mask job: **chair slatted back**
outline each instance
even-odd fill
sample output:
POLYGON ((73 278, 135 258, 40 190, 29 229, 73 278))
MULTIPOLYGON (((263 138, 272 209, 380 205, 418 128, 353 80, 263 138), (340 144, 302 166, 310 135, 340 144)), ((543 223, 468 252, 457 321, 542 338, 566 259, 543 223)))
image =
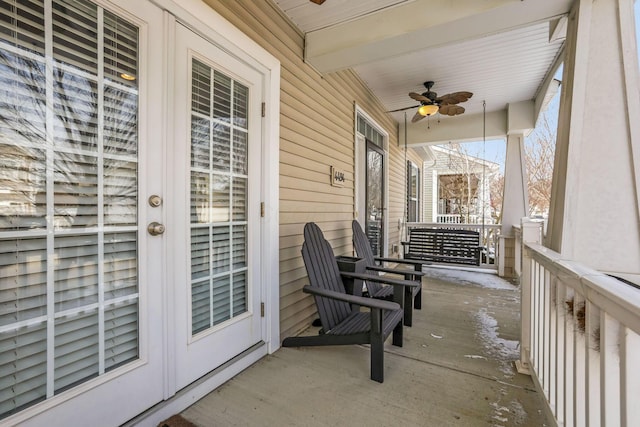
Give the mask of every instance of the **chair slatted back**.
MULTIPOLYGON (((335 256, 329 242, 325 239, 321 230, 315 223, 307 223, 304 228, 304 236, 305 240, 302 247, 302 256, 310 282, 310 286, 339 292, 346 293, 335 256)), ((351 314, 352 310, 348 303, 315 296, 319 316, 324 330, 329 331, 351 314)))
MULTIPOLYGON (((375 265, 375 260, 373 252, 371 248, 369 240, 358 221, 354 219, 352 222, 353 244, 358 257, 365 259, 367 266, 371 266, 375 265)), ((383 286, 378 283, 368 281, 366 285, 370 295, 376 294, 383 286)))

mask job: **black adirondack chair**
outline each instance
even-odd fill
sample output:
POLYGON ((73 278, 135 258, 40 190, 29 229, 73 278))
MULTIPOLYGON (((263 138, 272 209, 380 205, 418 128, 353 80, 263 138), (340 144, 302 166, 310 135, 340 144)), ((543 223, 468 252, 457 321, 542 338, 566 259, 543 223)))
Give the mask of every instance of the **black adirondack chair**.
MULTIPOLYGON (((307 223, 304 229, 305 240, 302 247, 302 254, 310 285, 303 286, 303 292, 313 294, 322 326, 320 335, 288 337, 283 340, 283 347, 361 344, 370 344, 370 375, 372 380, 382 383, 384 379, 384 343, 388 336, 393 332, 392 343, 396 346, 402 346, 402 322, 403 310, 397 302, 372 299, 367 297, 356 296, 346 293, 342 278, 346 276, 358 279, 382 281, 400 287, 405 285, 401 281, 364 274, 340 272, 333 250, 320 229, 315 223, 307 223), (353 306, 367 307, 370 311, 361 311, 353 306)), ((398 293, 403 294, 400 288, 398 293)))
MULTIPOLYGON (((421 278, 425 273, 422 272, 422 268, 425 263, 420 261, 391 258, 378 257, 374 256, 370 243, 365 233, 357 220, 352 220, 353 242, 357 255, 365 260, 367 271, 384 272, 393 274, 402 275, 406 280, 415 281, 420 286, 414 287, 405 287, 404 290, 403 306, 404 310, 404 326, 412 326, 413 308, 421 310, 422 291, 421 278), (391 262, 407 265, 413 267, 413 271, 407 268, 388 268, 376 263, 391 262)), ((390 300, 397 300, 394 296, 395 292, 393 286, 385 286, 375 282, 367 281, 366 284, 368 292, 372 298, 390 300)))

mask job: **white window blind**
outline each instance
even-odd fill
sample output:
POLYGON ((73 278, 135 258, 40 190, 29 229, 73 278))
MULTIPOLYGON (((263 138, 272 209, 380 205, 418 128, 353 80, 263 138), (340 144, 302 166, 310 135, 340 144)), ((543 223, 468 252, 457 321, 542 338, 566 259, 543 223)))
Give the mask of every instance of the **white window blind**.
POLYGON ((0 2, 0 174, 0 419, 137 358, 139 350, 137 206, 138 132, 138 28, 88 0, 4 0, 0 2))
POLYGON ((192 59, 191 148, 191 254, 192 308, 192 333, 196 334, 247 311, 247 196, 248 180, 247 161, 248 139, 247 135, 248 99, 248 88, 201 61, 192 59))

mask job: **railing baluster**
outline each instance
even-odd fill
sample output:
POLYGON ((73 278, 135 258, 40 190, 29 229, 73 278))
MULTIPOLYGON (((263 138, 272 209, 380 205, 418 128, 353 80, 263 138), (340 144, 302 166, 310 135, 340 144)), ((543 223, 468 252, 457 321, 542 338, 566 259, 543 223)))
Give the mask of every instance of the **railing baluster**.
POLYGON ((573 304, 575 300, 573 289, 567 286, 565 289, 565 295, 563 299, 566 313, 565 318, 564 363, 563 371, 565 376, 564 381, 565 392, 564 395, 564 426, 570 427, 575 425, 573 416, 574 392, 574 382, 573 378, 574 370, 574 356, 575 325, 573 315, 574 309, 573 304))
POLYGON ((585 405, 586 395, 586 351, 585 328, 585 321, 586 307, 584 297, 576 291, 574 294, 574 308, 573 312, 574 336, 574 362, 573 379, 574 383, 573 408, 573 418, 575 426, 582 426, 586 425, 586 409, 585 405))
POLYGON ((542 330, 543 356, 543 370, 542 374, 544 379, 544 392, 547 397, 549 396, 551 384, 550 377, 550 367, 551 363, 550 352, 550 323, 551 301, 553 300, 551 292, 552 289, 550 277, 550 273, 540 264, 541 273, 540 275, 543 281, 544 289, 543 324, 542 330))
POLYGON ((555 410, 557 397, 558 377, 557 372, 558 348, 558 338, 557 293, 557 279, 548 272, 550 284, 550 310, 549 333, 550 348, 549 353, 549 385, 548 400, 552 406, 553 410, 555 410))
POLYGON ((586 425, 591 426, 596 426, 600 425, 600 353, 600 311, 598 307, 589 301, 586 301, 586 329, 585 334, 587 345, 587 361, 586 359, 587 369, 586 376, 587 414, 586 425))
POLYGON ((622 328, 620 356, 621 360, 621 381, 622 399, 621 403, 622 407, 622 426, 628 427, 637 426, 640 415, 640 405, 638 401, 640 397, 640 377, 637 372, 638 371, 637 364, 640 353, 640 336, 628 328, 622 328))
POLYGON ((620 425, 620 407, 621 403, 620 394, 620 360, 619 353, 620 335, 619 330, 620 326, 617 320, 608 313, 605 312, 601 317, 601 395, 601 422, 603 426, 616 426, 620 425))
POLYGON ((556 407, 556 416, 559 424, 563 424, 565 420, 565 412, 564 408, 565 398, 565 353, 566 331, 566 321, 565 292, 565 285, 558 278, 557 286, 556 309, 558 321, 558 326, 557 357, 555 361, 556 365, 557 377, 558 384, 557 388, 556 407))

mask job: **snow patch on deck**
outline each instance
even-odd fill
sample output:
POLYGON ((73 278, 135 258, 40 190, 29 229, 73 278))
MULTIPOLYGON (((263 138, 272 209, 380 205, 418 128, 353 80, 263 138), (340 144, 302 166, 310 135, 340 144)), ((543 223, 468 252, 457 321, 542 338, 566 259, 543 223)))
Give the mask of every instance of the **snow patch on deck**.
POLYGON ((434 278, 446 281, 450 281, 462 285, 474 285, 492 289, 497 289, 514 290, 519 288, 506 280, 492 273, 484 273, 476 271, 462 270, 446 268, 431 267, 427 267, 423 269, 426 278, 434 278))

